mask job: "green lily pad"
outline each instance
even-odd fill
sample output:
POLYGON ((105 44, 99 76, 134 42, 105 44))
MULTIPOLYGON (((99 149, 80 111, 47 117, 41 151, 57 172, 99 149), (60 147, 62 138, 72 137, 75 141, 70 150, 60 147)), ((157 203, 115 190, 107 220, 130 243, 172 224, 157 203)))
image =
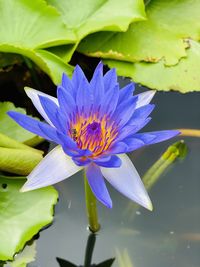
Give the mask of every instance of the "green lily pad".
POLYGON ((102 30, 115 31, 126 31, 130 23, 135 21, 144 20, 146 16, 144 8, 144 4, 142 0, 127 0, 123 2, 120 0, 84 0, 84 2, 81 0, 67 0, 47 0, 47 2, 57 8, 61 13, 64 21, 67 26, 67 28, 73 30, 76 34, 78 41, 90 33, 102 30))
POLYGON ((169 1, 165 0, 150 0, 146 6, 147 20, 134 23, 131 24, 127 32, 123 33, 109 32, 96 33, 83 40, 78 48, 79 51, 87 55, 133 62, 143 61, 152 62, 157 62, 163 58, 166 65, 173 65, 177 64, 180 58, 186 56, 186 50, 188 43, 184 40, 188 38, 195 40, 200 40, 200 0, 184 0, 180 1, 174 0, 169 1))
POLYGON ((59 79, 54 72, 55 67, 52 68, 52 64, 59 65, 63 72, 71 73, 71 68, 68 69, 68 64, 62 69, 64 63, 60 60, 52 56, 52 61, 49 66, 46 61, 40 53, 38 55, 36 50, 48 47, 76 42, 76 37, 72 30, 67 28, 59 12, 54 7, 50 6, 43 0, 37 0, 33 1, 25 0, 21 0, 15 1, 11 0, 3 1, 5 0, 0 0, 0 23, 5 26, 0 28, 0 51, 3 52, 20 54, 28 57, 33 61, 44 71, 50 76, 55 83, 59 79))
POLYGON ((195 91, 200 91, 200 77, 199 73, 200 67, 200 43, 194 41, 190 41, 190 47, 187 51, 187 57, 181 59, 177 65, 169 67, 165 65, 163 60, 157 63, 147 63, 143 62, 137 63, 131 63, 119 61, 109 60, 105 60, 104 63, 109 65, 109 67, 116 67, 118 74, 124 76, 132 78, 136 82, 146 86, 152 89, 167 91, 172 90, 178 91, 184 93, 195 91))
POLYGON ((66 1, 64 0, 47 0, 47 2, 58 9, 62 15, 64 23, 66 24, 67 28, 71 29, 75 32, 77 40, 75 45, 65 45, 57 47, 52 47, 48 50, 54 53, 62 58, 65 62, 69 62, 81 39, 88 35, 88 34, 103 30, 108 31, 126 31, 131 22, 140 21, 146 19, 145 8, 144 4, 142 0, 126 0, 124 3, 120 0, 111 0, 107 1, 101 0, 84 0, 84 6, 82 0, 75 1, 71 0, 66 1))
POLYGON ((27 175, 32 171, 34 167, 36 167, 43 158, 41 153, 26 149, 21 149, 0 147, 0 170, 3 171, 21 175, 27 175))
MULTIPOLYGON (((43 50, 36 50, 35 52, 38 57, 40 57, 46 65, 48 68, 46 71, 49 76, 52 77, 53 82, 56 84, 60 84, 62 78, 62 74, 65 73, 69 76, 71 77, 74 68, 70 65, 66 63, 65 62, 63 59, 58 56, 54 54, 49 51, 43 50)), ((67 55, 69 55, 70 51, 68 51, 67 55)), ((45 72, 45 69, 44 70, 45 72)))
POLYGON ((60 44, 73 43, 75 40, 75 36, 73 32, 65 26, 59 13, 56 9, 51 6, 47 5, 46 1, 40 0, 36 0, 32 1, 26 0, 21 0, 15 1, 11 0, 3 1, 5 0, 0 0, 0 12, 1 24, 5 26, 0 28, 0 36, 1 44, 11 44, 15 47, 31 49, 41 48, 48 47, 60 44))
POLYGON ((26 245, 22 252, 16 255, 14 259, 14 261, 8 263, 3 267, 26 267, 28 263, 33 262, 35 260, 36 254, 36 241, 35 241, 30 245, 26 245))
POLYGON ((0 177, 0 246, 0 261, 12 260, 15 253, 16 253, 23 249, 24 245, 36 234, 45 226, 51 223, 53 219, 53 208, 57 201, 58 195, 57 191, 53 187, 49 187, 25 193, 20 193, 19 190, 22 186, 26 180, 16 179, 8 179, 4 177, 0 177))
POLYGON ((20 126, 6 114, 8 113, 6 112, 10 111, 10 110, 19 112, 23 114, 27 114, 26 113, 25 109, 17 107, 17 109, 12 102, 0 102, 0 122, 1 120, 0 129, 0 133, 2 133, 20 142, 27 143, 25 144, 32 145, 36 145, 40 143, 43 139, 32 133, 24 129, 20 126))

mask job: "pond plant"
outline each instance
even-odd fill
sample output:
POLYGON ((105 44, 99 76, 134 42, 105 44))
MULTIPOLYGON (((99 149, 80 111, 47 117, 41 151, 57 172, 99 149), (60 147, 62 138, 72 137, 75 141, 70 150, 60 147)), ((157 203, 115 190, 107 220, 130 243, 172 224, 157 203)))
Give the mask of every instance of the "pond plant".
MULTIPOLYGON (((181 139, 169 146, 165 152, 148 170, 141 179, 130 158, 126 153, 179 136, 200 137, 200 131, 196 129, 180 129, 168 130, 141 132, 144 127, 149 125, 154 105, 150 103, 157 91, 175 91, 186 93, 200 90, 200 0, 171 1, 159 0, 111 0, 107 1, 99 0, 34 0, 0 0, 0 122, 0 266, 25 267, 35 256, 35 242, 33 247, 34 257, 27 256, 32 247, 26 246, 43 228, 48 226, 53 222, 55 206, 59 197, 59 192, 52 186, 82 170, 85 192, 85 203, 89 229, 93 234, 89 235, 84 266, 110 266, 116 263, 113 258, 98 264, 92 264, 92 254, 96 237, 93 233, 101 230, 100 225, 104 226, 104 221, 98 218, 97 200, 108 208, 116 207, 118 203, 112 200, 106 185, 107 181, 125 197, 149 210, 153 208, 148 192, 157 182, 161 175, 174 162, 185 157, 187 150, 185 142, 181 139), (124 87, 119 80, 117 75, 129 78, 124 87), (140 85, 146 86, 148 90, 144 92, 140 85), (135 83, 140 84, 135 91, 135 83), (28 97, 33 104, 27 102, 28 97), (49 144, 54 148, 48 149, 49 144)), ((58 258, 59 266, 78 266, 70 262, 58 258)), ((124 261, 118 252, 122 267, 131 260, 124 261)), ((127 208, 135 212, 135 207, 131 201, 127 208)), ((147 168, 145 161, 142 165, 147 168)))
POLYGON ((133 96, 134 86, 132 82, 120 90, 117 81, 117 76, 113 68, 103 76, 103 64, 99 63, 90 82, 88 82, 80 67, 76 66, 74 73, 71 81, 64 73, 61 85, 57 86, 57 99, 33 89, 26 89, 27 94, 31 99, 37 109, 48 124, 39 121, 20 113, 13 111, 9 111, 8 115, 24 128, 42 137, 59 145, 50 152, 35 168, 27 177, 27 181, 20 191, 25 192, 54 184, 69 177, 83 168, 85 172, 86 196, 86 202, 88 207, 89 217, 92 222, 90 229, 94 232, 98 230, 98 224, 95 219, 98 216, 94 215, 95 202, 90 203, 91 194, 93 193, 97 199, 109 208, 112 208, 112 202, 104 181, 103 177, 119 191, 127 197, 148 209, 152 211, 152 205, 147 193, 135 168, 130 159, 123 153, 130 152, 144 146, 157 143, 171 138, 179 134, 179 131, 173 130, 143 133, 138 133, 150 120, 149 115, 153 109, 154 105, 149 104, 155 92, 149 91, 133 96), (87 187, 89 186, 92 192, 87 187))

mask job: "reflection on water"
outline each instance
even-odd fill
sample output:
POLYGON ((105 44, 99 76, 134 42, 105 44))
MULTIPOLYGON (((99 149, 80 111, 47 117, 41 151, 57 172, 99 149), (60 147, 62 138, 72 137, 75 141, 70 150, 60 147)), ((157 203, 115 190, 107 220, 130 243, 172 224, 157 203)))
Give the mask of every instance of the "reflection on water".
MULTIPOLYGON (((96 240, 96 235, 92 233, 88 236, 88 240, 87 242, 85 254, 84 265, 80 265, 83 267, 111 267, 115 259, 113 258, 106 260, 98 264, 92 264, 92 257, 96 240)), ((57 258, 57 260, 59 264, 60 267, 80 267, 72 263, 67 260, 61 259, 62 258, 57 258)))
MULTIPOLYGON (((113 201, 113 209, 109 210, 100 204, 99 209, 99 217, 102 227, 97 236, 97 240, 93 254, 93 263, 100 263, 103 259, 116 258, 112 266, 113 267, 200 267, 200 261, 200 192, 200 138, 184 138, 189 148, 189 153, 183 162, 179 162, 167 171, 149 193, 154 205, 154 211, 150 212, 138 207, 132 209, 129 201, 108 185, 113 201)), ((84 194, 84 188, 82 174, 80 173, 56 185, 60 192, 60 200, 56 208, 55 222, 52 226, 40 234, 40 238, 37 242, 37 261, 30 267, 58 267, 57 257, 68 260, 76 266, 83 262, 88 235, 86 228, 87 220, 85 213, 84 194)), ((152 115, 154 119, 150 124, 145 131, 178 128, 200 128, 200 93, 183 95, 176 93, 158 93, 153 102, 158 105, 152 115)), ((130 154, 132 160, 141 175, 158 159, 163 151, 174 141, 167 142, 142 149, 130 154)))

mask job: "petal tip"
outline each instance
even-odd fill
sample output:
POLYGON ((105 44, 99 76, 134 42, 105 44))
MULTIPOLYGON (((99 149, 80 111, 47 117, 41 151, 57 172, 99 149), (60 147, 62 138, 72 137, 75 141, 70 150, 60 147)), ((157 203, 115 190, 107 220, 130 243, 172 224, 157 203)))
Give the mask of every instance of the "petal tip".
POLYGON ((112 209, 113 205, 112 206, 112 202, 106 202, 102 200, 100 200, 102 204, 104 204, 107 208, 112 209))
POLYGON ((149 211, 153 211, 154 207, 153 209, 153 205, 151 201, 150 202, 147 206, 147 208, 149 211))
POLYGON ((25 183, 22 188, 20 188, 19 192, 23 193, 26 192, 33 190, 25 184, 27 183, 25 183))

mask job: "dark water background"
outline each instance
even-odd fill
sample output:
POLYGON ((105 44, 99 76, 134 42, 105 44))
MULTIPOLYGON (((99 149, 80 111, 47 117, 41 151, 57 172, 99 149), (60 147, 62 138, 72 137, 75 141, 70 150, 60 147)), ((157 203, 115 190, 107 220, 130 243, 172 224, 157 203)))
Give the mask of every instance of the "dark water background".
MULTIPOLYGON (((135 205, 108 185, 113 202, 113 209, 109 210, 102 205, 98 206, 101 229, 97 235, 92 262, 96 264, 112 257, 116 257, 113 267, 200 267, 200 138, 183 137, 189 148, 188 156, 182 162, 178 161, 162 175, 157 183, 149 193, 154 205, 154 211, 150 212, 135 205), (124 260, 123 266, 119 260, 119 255, 125 255, 129 257, 129 262, 124 260)), ((60 199, 55 211, 55 219, 53 225, 40 233, 40 237, 37 243, 37 260, 29 267, 58 267, 56 257, 63 258, 77 265, 83 265, 86 244, 89 233, 86 228, 87 220, 85 212, 84 189, 82 173, 80 173, 56 185, 60 193, 60 199)), ((151 103, 156 103, 156 107, 152 114, 153 119, 143 131, 149 131, 179 128, 200 128, 200 93, 187 94, 158 92, 151 103)), ((141 149, 129 154, 132 160, 141 176, 156 161, 169 145, 182 138, 178 137, 173 140, 141 149)))

